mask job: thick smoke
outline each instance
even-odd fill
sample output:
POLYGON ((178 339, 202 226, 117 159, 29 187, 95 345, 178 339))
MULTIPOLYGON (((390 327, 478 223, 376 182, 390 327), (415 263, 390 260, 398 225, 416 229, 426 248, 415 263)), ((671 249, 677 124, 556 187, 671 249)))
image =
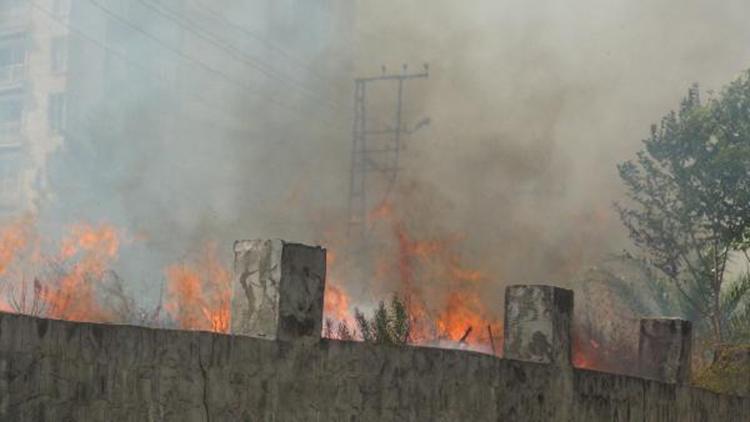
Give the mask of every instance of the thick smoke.
POLYGON ((615 164, 631 157, 652 124, 675 106, 693 81, 716 90, 749 65, 750 52, 743 46, 750 32, 741 19, 750 9, 745 2, 658 1, 566 2, 487 1, 457 2, 440 0, 428 2, 380 2, 363 5, 361 58, 356 62, 360 72, 378 68, 381 62, 389 64, 430 62, 432 71, 431 81, 410 94, 412 115, 429 114, 434 122, 428 133, 413 139, 407 154, 406 176, 428 183, 451 204, 449 208, 424 211, 440 213, 440 219, 448 228, 465 234, 466 249, 496 276, 498 284, 565 280, 585 266, 595 263, 601 256, 630 246, 610 205, 622 195, 615 164))
MULTIPOLYGON (((392 198, 418 225, 420 235, 460 234, 462 255, 491 279, 491 308, 499 308, 499 287, 510 283, 564 281, 607 253, 629 247, 610 204, 621 195, 615 165, 636 151, 649 126, 675 105, 692 82, 717 89, 750 63, 750 28, 743 19, 750 13, 750 5, 740 0, 717 2, 665 0, 576 1, 386 1, 355 2, 353 16, 335 18, 340 2, 296 2, 298 21, 268 28, 259 2, 226 2, 224 33, 218 34, 223 43, 233 43, 247 53, 232 55, 191 34, 180 42, 185 51, 223 73, 223 77, 158 46, 126 27, 119 40, 127 51, 141 51, 140 61, 158 54, 159 65, 174 72, 177 89, 163 88, 149 76, 132 74, 103 101, 107 113, 119 117, 97 129, 86 128, 85 141, 73 141, 60 154, 54 200, 45 208, 60 224, 79 218, 109 221, 124 227, 137 239, 120 264, 135 293, 155 293, 162 268, 210 239, 219 241, 229 259, 231 241, 241 237, 275 237, 311 243, 342 236, 346 223, 351 144, 352 78, 380 73, 381 64, 396 72, 406 62, 416 71, 429 62, 431 79, 407 84, 406 124, 429 116, 433 124, 410 137, 403 155, 401 183, 392 198), (333 18, 315 10, 332 6, 333 18)), ((166 37, 178 30, 169 20, 145 15, 142 24, 166 37)), ((82 121, 101 121, 101 106, 80 112, 82 121)), ((372 100, 384 105, 394 92, 385 89, 372 100)), ((383 105, 372 108, 378 119, 389 119, 383 105)), ((356 296, 373 292, 351 286, 356 296)))

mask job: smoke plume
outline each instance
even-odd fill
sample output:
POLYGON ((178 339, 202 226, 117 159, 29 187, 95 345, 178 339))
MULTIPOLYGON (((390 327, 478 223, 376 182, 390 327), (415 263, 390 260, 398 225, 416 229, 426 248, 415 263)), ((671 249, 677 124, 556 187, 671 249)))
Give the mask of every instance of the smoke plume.
MULTIPOLYGON (((432 124, 409 137, 402 158, 400 179, 387 201, 410 236, 424 241, 447 240, 461 270, 476 269, 484 282, 475 286, 491 319, 499 317, 502 287, 510 283, 565 282, 608 253, 630 247, 610 204, 622 194, 614 165, 636 152, 650 125, 675 106, 691 82, 717 89, 750 63, 748 15, 750 4, 739 0, 705 2, 696 0, 524 1, 387 0, 374 2, 297 2, 292 16, 270 24, 251 2, 227 2, 208 23, 220 43, 232 45, 241 53, 226 52, 190 30, 176 47, 204 65, 156 45, 131 28, 123 27, 114 47, 137 61, 153 60, 170 75, 166 82, 122 65, 124 77, 87 108, 72 111, 79 124, 58 154, 51 175, 53 196, 39 208, 46 227, 64 226, 80 220, 103 221, 125 228, 136 240, 121 253, 118 268, 134 293, 146 302, 162 291, 163 269, 214 240, 228 261, 234 239, 274 237, 309 243, 322 242, 346 249, 347 200, 351 154, 352 78, 379 74, 384 64, 390 72, 430 64, 430 79, 406 84, 405 124, 412 125, 428 115, 432 124)), ((361 266, 342 249, 339 261, 351 267, 337 280, 361 306, 400 288, 399 281, 384 277, 376 289, 377 259, 361 266)), ((374 250, 392 257, 398 240, 392 218, 373 222, 374 250)), ((372 121, 390 122, 394 92, 386 86, 372 92, 372 121)), ((154 16, 135 22, 162 37, 180 30, 172 20, 154 16)), ((375 190, 372 207, 383 205, 385 190, 375 190)))

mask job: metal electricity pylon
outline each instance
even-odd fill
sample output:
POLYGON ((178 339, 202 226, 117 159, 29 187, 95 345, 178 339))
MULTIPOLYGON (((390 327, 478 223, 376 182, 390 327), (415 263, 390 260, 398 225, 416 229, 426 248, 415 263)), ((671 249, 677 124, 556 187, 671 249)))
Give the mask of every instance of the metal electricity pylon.
POLYGON ((423 71, 418 73, 407 73, 407 66, 404 65, 400 74, 387 74, 384 67, 382 76, 359 78, 355 79, 354 103, 353 142, 350 180, 348 233, 350 237, 364 239, 367 233, 367 217, 371 205, 382 203, 387 197, 395 184, 399 170, 400 153, 403 148, 404 138, 431 122, 426 118, 413 126, 404 125, 403 119, 404 99, 404 86, 407 81, 429 77, 429 68, 426 64, 423 71), (378 83, 397 83, 397 94, 393 123, 383 124, 378 127, 368 127, 368 87, 378 83), (372 187, 373 182, 386 183, 383 197, 373 203, 368 192, 372 187), (370 174, 379 175, 378 179, 370 178, 370 174))

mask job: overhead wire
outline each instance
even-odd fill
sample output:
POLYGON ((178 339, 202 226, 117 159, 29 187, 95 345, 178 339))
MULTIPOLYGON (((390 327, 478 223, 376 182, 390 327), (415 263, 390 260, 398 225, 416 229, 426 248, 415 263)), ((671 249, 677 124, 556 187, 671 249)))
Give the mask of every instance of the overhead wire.
MULTIPOLYGON (((326 78, 320 75, 307 63, 277 44, 248 29, 248 28, 233 22, 228 19, 203 2, 198 0, 194 0, 192 3, 200 8, 205 13, 220 21, 224 26, 232 28, 239 31, 261 43, 280 54, 281 56, 286 57, 289 62, 296 63, 298 67, 303 70, 308 74, 316 78, 320 82, 327 83, 326 78)), ((331 105, 339 111, 351 116, 351 111, 348 106, 344 106, 334 99, 330 99, 331 105)), ((375 117, 374 120, 383 127, 389 127, 388 123, 381 117, 375 117)), ((161 9, 167 9, 167 6, 160 4, 161 9)), ((172 10, 172 14, 181 15, 176 11, 172 10)), ((149 0, 138 0, 143 3, 149 0)))
POLYGON ((326 78, 318 74, 307 61, 298 57, 284 48, 270 41, 246 27, 233 22, 202 2, 196 0, 192 3, 205 13, 211 16, 225 26, 241 32, 251 38, 268 47, 287 59, 290 63, 294 63, 301 69, 322 82, 326 82, 326 78))
MULTIPOLYGON (((299 68, 303 70, 323 83, 327 82, 325 78, 317 73, 311 66, 302 59, 299 58, 282 47, 243 26, 233 22, 199 0, 194 0, 192 3, 200 8, 205 13, 220 21, 224 26, 232 28, 245 34, 249 37, 267 46, 278 53, 289 61, 297 64, 299 68)), ((347 115, 352 114, 349 109, 332 99, 332 105, 339 110, 344 110, 347 115)), ((373 119, 384 127, 389 127, 388 123, 380 117, 373 119)), ((165 10, 167 7, 162 4, 161 7, 165 10)), ((143 3, 148 0, 138 0, 143 3)), ((173 14, 180 14, 173 10, 173 14)))
MULTIPOLYGON (((147 31, 126 18, 106 7, 96 0, 88 0, 90 4, 102 11, 103 13, 154 42, 163 48, 170 51, 184 60, 194 64, 200 67, 206 71, 216 75, 226 82, 242 89, 252 95, 261 97, 270 103, 283 109, 291 111, 308 120, 311 119, 309 110, 302 110, 298 108, 282 102, 260 91, 255 87, 243 82, 237 80, 213 66, 197 58, 186 53, 182 50, 168 44, 158 37, 147 31)), ((338 126, 342 123, 330 121, 338 126)))
POLYGON ((208 42, 218 48, 226 52, 237 60, 245 64, 258 71, 267 77, 282 83, 289 84, 308 95, 313 99, 325 101, 330 106, 337 109, 342 107, 329 98, 275 69, 268 64, 259 59, 252 56, 237 46, 221 40, 219 36, 202 27, 191 18, 173 9, 144 0, 138 0, 143 6, 148 8, 162 17, 178 25, 189 32, 208 42))
MULTIPOLYGON (((76 35, 86 40, 97 47, 117 58, 123 63, 142 72, 146 76, 151 78, 154 82, 162 84, 170 84, 174 81, 169 80, 162 74, 134 59, 122 52, 91 36, 84 31, 70 23, 69 20, 63 18, 53 11, 39 4, 34 0, 29 0, 30 5, 45 15, 51 20, 64 27, 76 35)), ((197 90, 188 90, 184 94, 188 95, 199 104, 207 109, 215 109, 219 106, 205 97, 197 90)), ((252 129, 244 129, 232 126, 231 130, 239 132, 252 133, 252 129)), ((189 113, 182 111, 175 111, 182 114, 191 119, 195 117, 193 113, 189 113)), ((274 123, 273 129, 283 130, 285 127, 274 123)))
MULTIPOLYGON (((89 35, 79 28, 72 25, 57 14, 51 10, 39 5, 35 0, 29 0, 32 6, 39 10, 49 18, 58 24, 65 27, 78 36, 90 42, 94 45, 111 54, 119 59, 124 63, 132 67, 141 71, 159 82, 163 82, 172 83, 165 79, 163 75, 157 73, 143 64, 133 59, 124 53, 109 46, 105 43, 89 35)), ((205 98, 201 96, 195 91, 190 91, 189 94, 199 101, 199 103, 209 108, 216 107, 212 104, 209 104, 205 98)))

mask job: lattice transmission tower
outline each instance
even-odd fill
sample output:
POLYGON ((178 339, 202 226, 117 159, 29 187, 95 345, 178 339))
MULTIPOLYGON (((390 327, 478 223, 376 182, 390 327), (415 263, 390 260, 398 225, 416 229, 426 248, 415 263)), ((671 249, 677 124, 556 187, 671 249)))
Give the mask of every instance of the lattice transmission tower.
POLYGON ((387 74, 384 66, 382 76, 355 78, 354 102, 353 141, 351 160, 348 233, 350 238, 364 239, 368 233, 367 216, 373 205, 381 203, 386 200, 394 186, 399 172, 400 154, 404 146, 404 138, 430 123, 427 117, 412 126, 403 123, 405 85, 407 81, 429 78, 429 66, 425 65, 423 71, 416 73, 408 73, 408 67, 404 65, 400 74, 387 74), (374 84, 396 83, 396 98, 393 119, 390 123, 383 123, 379 120, 375 127, 368 127, 372 122, 368 117, 368 94, 374 84), (372 194, 376 182, 385 187, 381 198, 372 203, 372 194), (381 176, 375 178, 369 175, 381 176))

